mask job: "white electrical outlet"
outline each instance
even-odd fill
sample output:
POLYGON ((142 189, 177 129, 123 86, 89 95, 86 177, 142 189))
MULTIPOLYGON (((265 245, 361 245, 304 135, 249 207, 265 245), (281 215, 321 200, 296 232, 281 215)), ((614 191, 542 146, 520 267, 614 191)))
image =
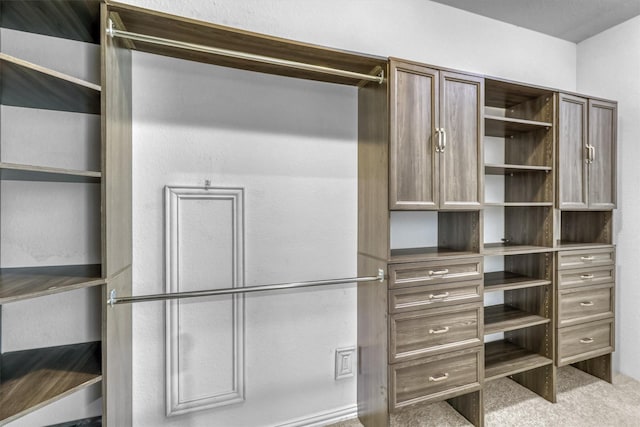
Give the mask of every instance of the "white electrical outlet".
POLYGON ((338 380, 353 377, 355 372, 355 362, 356 347, 349 347, 345 348, 336 349, 335 354, 335 379, 338 380))

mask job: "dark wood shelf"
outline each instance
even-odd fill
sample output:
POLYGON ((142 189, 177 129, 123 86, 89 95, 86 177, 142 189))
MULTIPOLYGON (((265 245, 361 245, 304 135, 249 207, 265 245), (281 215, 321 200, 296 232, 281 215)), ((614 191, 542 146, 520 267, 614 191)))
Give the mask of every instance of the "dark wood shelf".
POLYGON ((406 262, 411 262, 442 258, 465 257, 480 256, 479 253, 468 251, 460 251, 436 247, 423 247, 419 248, 391 249, 391 252, 389 261, 397 263, 406 262))
POLYGON ((13 352, 3 354, 1 363, 2 369, 0 377, 0 423, 9 422, 78 390, 101 381, 101 346, 99 342, 85 343, 13 352))
POLYGON ((613 244, 599 243, 588 243, 580 242, 562 241, 558 241, 556 250, 561 250, 579 249, 583 248, 586 249, 590 249, 609 248, 614 246, 613 244))
POLYGON ((554 125, 549 122, 543 122, 505 117, 488 115, 485 115, 485 135, 497 137, 507 137, 517 133, 524 133, 541 129, 549 129, 554 125))
MULTIPOLYGON (((183 42, 258 55, 366 74, 376 75, 380 69, 386 69, 387 58, 324 47, 252 32, 172 15, 115 2, 109 2, 109 12, 113 15, 117 14, 116 29, 183 42)), ((358 79, 275 65, 239 58, 233 58, 219 55, 136 41, 126 43, 133 49, 165 56, 247 70, 327 82, 351 85, 358 85, 358 79)))
POLYGON ((36 181, 77 182, 99 183, 101 179, 101 172, 66 169, 32 165, 28 165, 0 162, 0 180, 36 181))
POLYGON ((534 278, 506 271, 500 271, 498 272, 490 272, 484 274, 484 291, 487 292, 511 290, 550 285, 552 282, 549 280, 534 278))
POLYGON ((55 37, 99 44, 100 40, 100 0, 22 0, 18 1, 0 1, 0 27, 55 37))
POLYGON ((503 80, 491 79, 486 78, 485 81, 485 105, 490 107, 503 108, 510 108, 514 106, 542 96, 553 96, 553 91, 547 88, 532 86, 503 80))
POLYGON ((552 167, 546 166, 512 165, 514 164, 485 164, 485 174, 490 175, 505 175, 517 173, 527 173, 544 172, 548 172, 552 171, 552 167))
POLYGON ((509 244, 499 243, 485 243, 482 254, 486 256, 511 255, 534 253, 552 252, 556 250, 551 247, 532 245, 509 244))
POLYGON ((0 269, 0 305, 25 299, 33 298, 76 289, 101 285, 106 282, 101 277, 101 265, 73 265, 71 266, 31 267, 23 268, 10 268, 0 269))
POLYGON ((489 381, 552 364, 553 360, 525 349, 507 341, 496 341, 485 344, 485 381, 489 381))
POLYGON ((553 202, 485 202, 484 206, 493 207, 549 207, 553 206, 553 202))
POLYGON ((100 94, 101 90, 100 86, 11 56, 0 52, 1 88, 1 101, 3 105, 95 114, 100 114, 101 110, 100 94))
POLYGON ((502 305, 487 306, 484 310, 484 327, 485 335, 490 334, 515 330, 525 328, 542 324, 549 323, 551 319, 523 311, 511 306, 502 305))

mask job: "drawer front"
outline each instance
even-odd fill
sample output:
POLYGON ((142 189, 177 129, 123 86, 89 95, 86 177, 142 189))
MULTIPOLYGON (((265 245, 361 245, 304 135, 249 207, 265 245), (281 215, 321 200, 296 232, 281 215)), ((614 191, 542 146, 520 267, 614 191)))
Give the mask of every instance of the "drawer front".
POLYGON ((609 353, 613 351, 613 336, 614 332, 613 323, 613 319, 609 320, 585 323, 579 325, 558 329, 558 366, 562 366, 590 358, 609 353))
POLYGON ((613 283, 615 279, 615 272, 614 274, 615 265, 608 266, 610 267, 589 268, 566 270, 562 270, 558 272, 558 288, 560 289, 565 288, 596 285, 600 284, 613 283))
POLYGON ((430 308, 442 307, 480 301, 482 300, 483 284, 482 280, 476 280, 474 281, 463 282, 452 284, 439 284, 408 288, 393 289, 389 291, 389 312, 393 314, 430 308))
POLYGON ((389 357, 391 363, 407 360, 457 349, 481 345, 483 336, 481 331, 482 325, 482 308, 480 304, 475 304, 461 307, 453 312, 449 309, 441 310, 428 310, 392 315, 389 322, 390 334, 389 357))
POLYGON ((615 253, 613 248, 604 248, 600 249, 590 249, 566 251, 558 251, 558 269, 560 270, 576 268, 582 268, 602 266, 607 265, 611 265, 615 263, 615 253))
POLYGON ((466 258, 468 259, 434 261, 414 263, 396 264, 389 265, 389 288, 395 288, 412 287, 440 283, 448 283, 466 280, 482 279, 482 258, 466 258))
POLYGON ((482 352, 480 347, 463 351, 448 353, 438 356, 389 366, 390 390, 390 412, 414 404, 441 400, 464 393, 480 389, 480 371, 482 352))
POLYGON ((601 286, 593 286, 585 288, 577 288, 560 291, 559 294, 558 311, 559 327, 569 326, 575 324, 598 320, 614 316, 614 292, 613 283, 601 286))

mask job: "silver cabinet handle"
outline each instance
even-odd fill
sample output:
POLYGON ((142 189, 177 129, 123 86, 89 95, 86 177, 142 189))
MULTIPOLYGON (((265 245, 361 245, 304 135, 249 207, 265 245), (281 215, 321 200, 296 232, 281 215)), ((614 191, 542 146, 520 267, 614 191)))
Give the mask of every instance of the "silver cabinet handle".
POLYGON ((441 375, 436 377, 430 376, 429 379, 430 382, 437 382, 442 381, 448 379, 449 375, 449 373, 444 373, 441 375))
POLYGON ((589 307, 594 305, 595 304, 591 301, 583 301, 585 302, 580 302, 580 306, 585 307, 589 307))
POLYGON ((448 297, 450 295, 449 292, 443 292, 445 293, 437 294, 431 294, 429 295, 429 299, 439 299, 448 297))
POLYGON ((591 160, 591 155, 590 144, 589 146, 588 144, 584 147, 586 151, 585 162, 586 163, 588 164, 591 163, 590 158, 591 160))
POLYGON ((448 273, 450 271, 447 269, 443 269, 441 270, 431 270, 428 272, 429 276, 440 275, 444 275, 448 273))
POLYGON ((582 256, 579 258, 583 261, 592 261, 596 258, 593 256, 582 256))
POLYGON ((431 329, 429 330, 429 334, 440 334, 445 333, 449 331, 449 327, 447 326, 444 327, 435 329, 431 329))
POLYGON ((591 157, 590 161, 592 164, 595 160, 595 147, 592 145, 588 146, 590 147, 591 153, 591 157))
POLYGON ((437 128, 435 131, 437 138, 437 144, 435 150, 436 153, 438 153, 442 151, 442 141, 441 128, 437 128))
POLYGON ((593 279, 594 277, 594 275, 592 274, 584 274, 579 277, 584 280, 590 279, 593 279))
POLYGON ((590 338, 584 338, 580 339, 580 343, 586 344, 593 343, 594 341, 594 339, 589 337, 590 338))
POLYGON ((442 141, 441 152, 444 152, 447 144, 446 128, 441 128, 441 132, 443 136, 442 141))

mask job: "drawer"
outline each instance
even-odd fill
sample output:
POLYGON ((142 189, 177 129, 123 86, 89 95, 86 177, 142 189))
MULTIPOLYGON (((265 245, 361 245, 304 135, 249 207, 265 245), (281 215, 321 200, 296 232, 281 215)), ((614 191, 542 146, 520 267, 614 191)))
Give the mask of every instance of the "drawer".
POLYGON ((482 279, 483 274, 482 267, 482 258, 464 258, 466 259, 448 260, 441 260, 415 263, 393 264, 389 266, 389 288, 415 287, 428 284, 445 283, 468 280, 478 279, 482 279))
POLYGON ((561 327, 613 317, 614 315, 614 288, 612 283, 604 285, 574 288, 559 291, 558 298, 558 326, 561 327))
POLYGON ((614 336, 613 319, 600 321, 585 323, 574 326, 558 329, 558 366, 562 366, 609 353, 613 351, 614 336))
POLYGON ((482 280, 476 280, 450 284, 436 284, 417 287, 394 289, 389 291, 389 313, 398 313, 418 310, 428 308, 442 307, 461 304, 482 301, 483 284, 482 280))
POLYGON ((390 342, 389 349, 389 357, 390 363, 407 360, 457 349, 481 345, 483 337, 482 330, 482 308, 481 304, 462 305, 453 311, 449 308, 427 310, 391 315, 389 323, 390 342))
POLYGON ((558 289, 573 287, 588 286, 596 285, 600 284, 613 283, 615 279, 615 265, 605 267, 587 268, 564 270, 558 271, 558 289))
POLYGON ((393 365, 389 366, 390 391, 389 408, 391 412, 413 404, 437 401, 480 389, 481 374, 479 370, 482 365, 482 347, 475 348, 462 351, 447 353, 441 355, 393 365))
POLYGON ((611 265, 615 263, 615 253, 614 248, 603 248, 599 249, 589 249, 565 251, 558 251, 558 270, 577 268, 595 267, 598 266, 611 265))

